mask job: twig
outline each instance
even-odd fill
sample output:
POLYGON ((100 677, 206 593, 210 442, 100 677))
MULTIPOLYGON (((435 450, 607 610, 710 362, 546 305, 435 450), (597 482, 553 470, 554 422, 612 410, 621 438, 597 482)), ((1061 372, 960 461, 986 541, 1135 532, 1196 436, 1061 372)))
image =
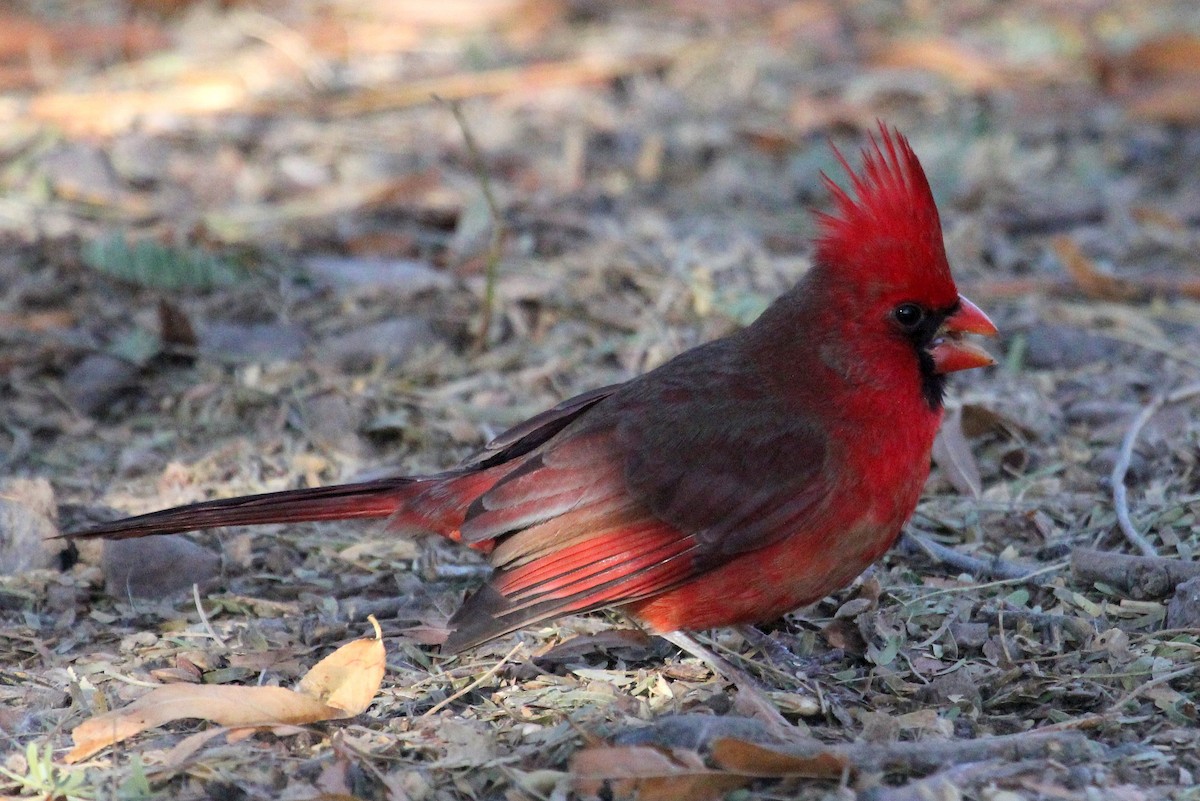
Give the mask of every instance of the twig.
MULTIPOLYGON (((722 737, 752 739, 744 727, 756 726, 761 737, 754 737, 775 752, 803 758, 819 754, 834 754, 861 773, 926 774, 963 764, 999 760, 1010 763, 1033 759, 1055 759, 1066 764, 1098 759, 1104 747, 1076 731, 1057 731, 1041 729, 1013 734, 964 739, 891 742, 857 742, 833 745, 808 737, 797 738, 798 733, 793 729, 784 739, 774 735, 763 722, 727 717, 718 722, 705 719, 702 729, 711 742, 722 737), (743 726, 740 732, 729 731, 728 726, 743 726)), ((676 745, 679 741, 676 731, 690 715, 679 715, 638 731, 635 736, 635 744, 653 744, 676 745)), ((634 744, 627 740, 622 744, 634 744)))
POLYGON ((192 588, 195 605, 200 619, 210 637, 224 650, 228 647, 226 643, 217 633, 211 624, 203 607, 199 592, 199 584, 193 583, 192 588))
MULTIPOLYGON (((1066 568, 1069 563, 1064 561, 1039 568, 1020 578, 1014 579, 1001 579, 988 582, 936 590, 917 597, 905 603, 909 604, 918 604, 939 596, 963 592, 971 592, 989 588, 1027 582, 1031 579, 1066 568)), ((896 587, 890 591, 895 592, 896 587)))
POLYGON ((364 599, 358 598, 352 599, 343 606, 346 621, 361 621, 373 616, 385 619, 392 619, 398 617, 403 610, 410 609, 413 605, 413 597, 407 594, 402 596, 389 597, 380 599, 364 599))
POLYGON ((1171 594, 1177 585, 1200 575, 1200 563, 1161 557, 1140 557, 1081 548, 1073 550, 1071 557, 1071 568, 1073 577, 1078 583, 1089 584, 1098 581, 1105 583, 1135 600, 1142 600, 1162 598, 1171 594))
POLYGON ((1124 483, 1138 435, 1152 416, 1165 405, 1180 402, 1200 395, 1200 384, 1193 384, 1157 396, 1135 417, 1123 439, 1117 460, 1110 477, 1114 504, 1119 526, 1126 539, 1141 551, 1144 556, 1153 557, 1158 555, 1156 550, 1135 528, 1130 517, 1127 498, 1127 489, 1124 483))
POLYGON ((438 101, 447 105, 459 125, 491 219, 491 227, 488 246, 485 258, 485 280, 483 304, 475 345, 476 352, 481 352, 487 348, 493 312, 497 274, 505 232, 499 207, 494 195, 485 162, 458 100, 445 100, 435 96, 438 101))
POLYGON ((1010 580, 1028 579, 1037 569, 1005 561, 997 557, 985 560, 962 553, 952 548, 943 545, 925 536, 909 530, 905 532, 900 546, 910 553, 920 551, 936 561, 977 577, 986 577, 1010 580))
POLYGON ((1015 607, 1001 600, 999 606, 982 608, 979 614, 990 621, 998 621, 1002 614, 1011 620, 1024 621, 1034 626, 1050 630, 1059 629, 1064 630, 1077 639, 1083 640, 1097 633, 1095 622, 1089 623, 1081 618, 1059 614, 1039 612, 1015 607))
POLYGON ((424 713, 421 717, 429 717, 435 714, 446 706, 469 693, 486 682, 493 676, 525 645, 519 641, 502 659, 469 684, 436 704, 424 713))
POLYGON ((449 564, 440 562, 432 565, 430 572, 435 580, 485 580, 492 574, 493 568, 487 564, 449 564))
POLYGON ((844 754, 859 769, 864 771, 923 772, 940 769, 952 765, 996 759, 1012 762, 1028 759, 1054 758, 1064 762, 1085 761, 1096 757, 1095 751, 1100 747, 1078 732, 1045 732, 1035 731, 965 740, 876 743, 855 743, 830 749, 844 754))
POLYGON ((1200 665, 1193 664, 1153 679, 1135 688, 1124 695, 1110 706, 1105 714, 1110 715, 1119 714, 1124 705, 1135 699, 1146 691, 1179 678, 1190 675, 1200 668, 1200 665))

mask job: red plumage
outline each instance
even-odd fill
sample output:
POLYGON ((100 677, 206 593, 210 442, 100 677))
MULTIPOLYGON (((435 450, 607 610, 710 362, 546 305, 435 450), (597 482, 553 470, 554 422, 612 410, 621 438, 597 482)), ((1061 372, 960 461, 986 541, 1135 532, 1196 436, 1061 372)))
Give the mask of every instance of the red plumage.
POLYGON ((538 621, 603 607, 620 607, 654 631, 690 630, 770 619, 844 586, 891 545, 916 504, 928 471, 930 449, 941 417, 941 394, 945 373, 992 363, 983 351, 961 339, 964 333, 995 334, 985 315, 958 294, 947 264, 936 205, 918 159, 904 137, 881 126, 857 175, 837 153, 852 178, 853 197, 831 182, 835 212, 821 215, 814 267, 751 326, 685 353, 647 374, 573 398, 503 434, 458 468, 439 474, 211 501, 107 523, 74 537, 135 537, 225 525, 351 518, 389 518, 395 527, 431 530, 487 553, 495 569, 490 581, 467 599, 451 621, 450 649, 467 647, 538 621))

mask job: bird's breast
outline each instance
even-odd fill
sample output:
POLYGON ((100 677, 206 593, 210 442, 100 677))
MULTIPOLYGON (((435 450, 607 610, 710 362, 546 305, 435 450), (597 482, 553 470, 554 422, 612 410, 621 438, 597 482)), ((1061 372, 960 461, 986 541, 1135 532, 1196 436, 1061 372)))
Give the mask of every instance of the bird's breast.
POLYGON ((767 546, 738 554, 679 586, 651 598, 630 604, 628 611, 654 631, 694 630, 771 620, 843 588, 892 546, 918 501, 929 471, 929 454, 938 421, 925 414, 907 427, 881 417, 877 425, 836 440, 845 443, 827 469, 833 472, 827 496, 788 535, 767 546))
POLYGON ((788 536, 769 546, 739 555, 680 586, 648 599, 631 604, 627 611, 654 631, 695 630, 772 620, 790 611, 818 600, 849 583, 889 548, 898 536, 903 520, 876 521, 869 515, 849 525, 820 526, 788 536))

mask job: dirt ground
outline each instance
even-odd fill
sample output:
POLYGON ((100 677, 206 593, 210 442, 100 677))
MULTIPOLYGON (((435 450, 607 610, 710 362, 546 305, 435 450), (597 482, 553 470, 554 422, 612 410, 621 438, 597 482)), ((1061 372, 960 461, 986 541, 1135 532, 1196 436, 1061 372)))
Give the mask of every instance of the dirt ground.
POLYGON ((0 9, 0 563, 0 794, 48 798, 392 799, 630 797, 669 799, 1200 799, 1200 581, 1194 555, 1200 546, 1200 6, 1190 1, 968 2, 473 0, 285 0, 246 2, 23 0, 0 9), (997 367, 954 377, 932 480, 904 541, 853 587, 763 628, 767 641, 726 630, 704 640, 761 680, 807 745, 779 744, 730 709, 734 691, 697 661, 607 615, 566 618, 450 658, 434 646, 458 600, 486 574, 478 557, 444 542, 398 538, 374 524, 278 526, 75 551, 44 537, 102 519, 212 497, 446 468, 507 426, 580 391, 625 379, 750 320, 809 266, 812 211, 829 202, 819 173, 842 178, 827 142, 855 155, 879 119, 904 130, 928 169, 958 284, 1001 327, 997 367), (165 683, 290 686, 325 654, 371 630, 368 613, 383 624, 388 671, 370 709, 350 719, 231 738, 194 719, 153 729, 77 763, 65 762, 73 727, 165 683))

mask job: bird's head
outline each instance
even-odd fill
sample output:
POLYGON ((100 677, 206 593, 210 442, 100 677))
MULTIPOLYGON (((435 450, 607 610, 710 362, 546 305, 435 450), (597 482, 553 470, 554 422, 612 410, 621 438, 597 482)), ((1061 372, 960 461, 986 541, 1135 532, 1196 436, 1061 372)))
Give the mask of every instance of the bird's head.
POLYGON ((863 151, 863 166, 857 174, 835 148, 836 156, 851 178, 852 193, 844 190, 826 176, 822 176, 833 194, 834 211, 818 215, 820 234, 816 244, 814 279, 829 293, 835 295, 838 308, 852 310, 850 320, 843 315, 846 335, 860 339, 859 345, 868 351, 898 350, 901 342, 915 353, 923 379, 923 388, 932 405, 940 405, 942 382, 946 373, 994 364, 994 359, 980 346, 963 338, 966 334, 994 335, 998 332, 985 313, 958 292, 947 261, 938 211, 927 179, 917 156, 903 135, 880 124, 880 137, 863 151))

